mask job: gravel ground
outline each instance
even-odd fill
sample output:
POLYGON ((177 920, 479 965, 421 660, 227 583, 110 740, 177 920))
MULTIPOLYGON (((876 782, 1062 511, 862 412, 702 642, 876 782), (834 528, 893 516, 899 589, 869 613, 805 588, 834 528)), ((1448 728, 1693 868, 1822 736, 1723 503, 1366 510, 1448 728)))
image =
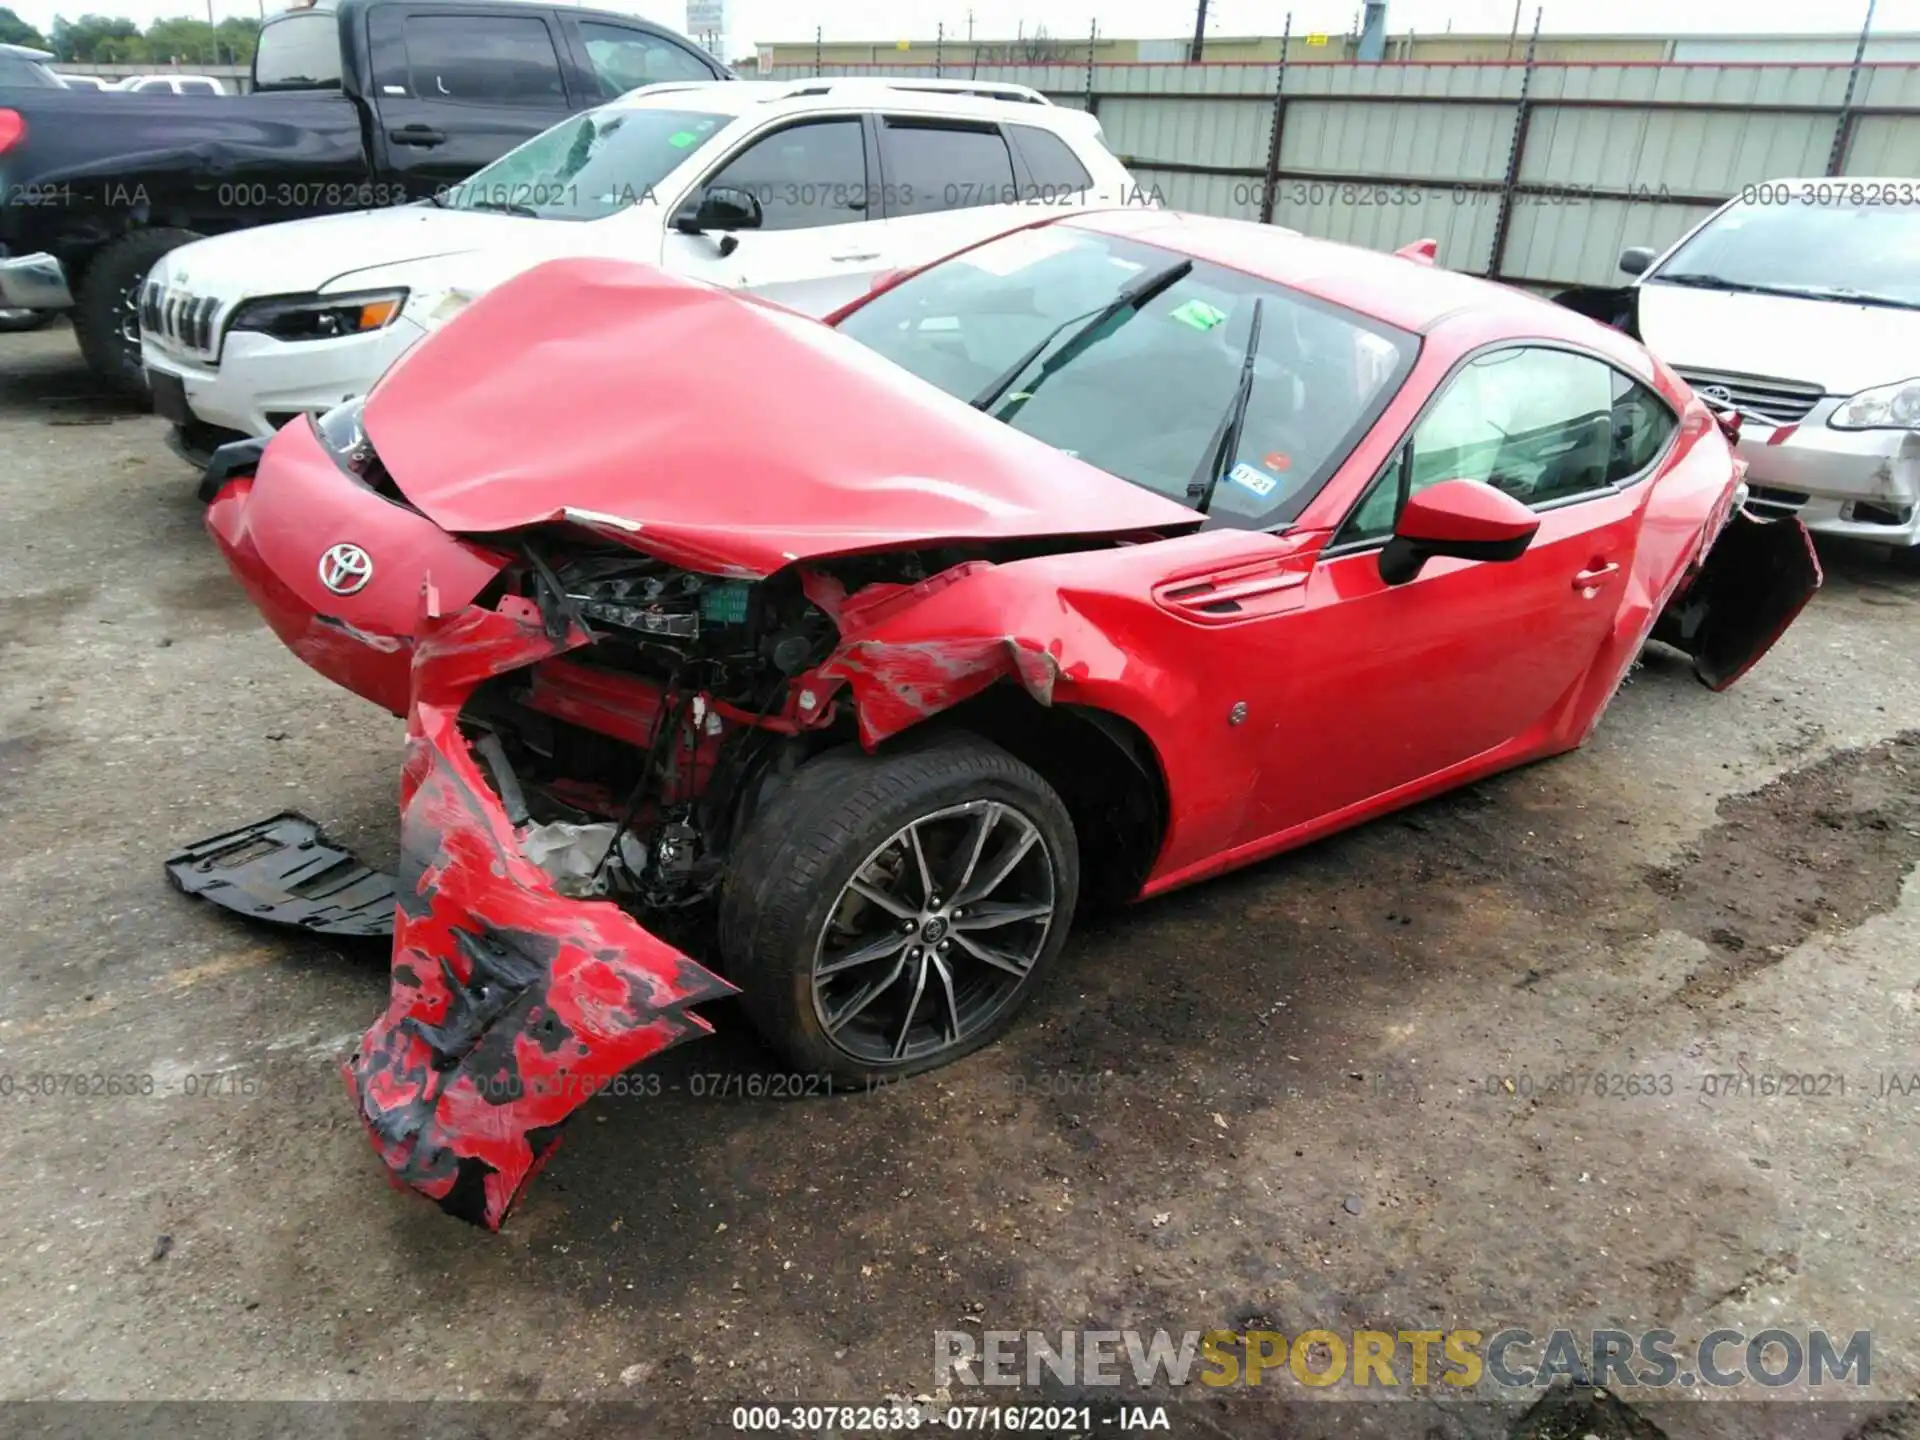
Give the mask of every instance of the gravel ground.
MULTIPOLYGON (((1588 748, 1099 924, 1077 938, 1025 1019, 1002 1044, 944 1072, 872 1096, 786 1101, 742 1095, 772 1064, 723 1005, 720 1036, 666 1056, 660 1095, 595 1102, 504 1233, 485 1235, 386 1185, 335 1071, 385 997, 385 953, 258 931, 169 892, 159 862, 175 844, 295 806, 375 863, 390 863, 400 726, 303 669, 260 625, 201 532, 190 472, 163 449, 160 423, 93 398, 66 331, 0 338, 0 916, 13 947, 0 979, 0 1072, 12 1077, 0 1168, 0 1398, 659 1401, 653 1434, 747 1398, 871 1401, 931 1388, 933 1332, 963 1328, 1670 1328, 1686 1341, 1719 1327, 1873 1331, 1872 1400, 1910 1400, 1920 1388, 1920 1045, 1920 789, 1920 586, 1869 551, 1828 552, 1829 587, 1769 659, 1728 695, 1709 695, 1671 654, 1650 654, 1588 748), (153 1095, 25 1093, 29 1076, 150 1075, 153 1095), (1550 1075, 1653 1075, 1649 1094, 1547 1091, 1550 1075), (1841 1077, 1790 1097, 1721 1075, 1841 1077)), ((1760 1433, 1692 1407, 1583 1413, 1565 1434, 1760 1433)), ((1180 1412, 1201 1434, 1283 1434, 1276 1410, 1227 1401, 1180 1412)), ((1815 1434, 1904 1435, 1909 1421, 1797 1408, 1815 1434)))

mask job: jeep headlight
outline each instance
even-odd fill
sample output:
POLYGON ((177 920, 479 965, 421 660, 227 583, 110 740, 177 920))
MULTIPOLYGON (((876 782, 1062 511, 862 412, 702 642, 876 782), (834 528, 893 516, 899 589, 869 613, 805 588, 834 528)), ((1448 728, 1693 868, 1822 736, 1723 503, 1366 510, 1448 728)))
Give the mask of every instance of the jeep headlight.
POLYGON ((1834 428, 1855 430, 1874 429, 1920 429, 1920 377, 1859 392, 1843 402, 1828 422, 1834 428))
POLYGON ((313 295, 269 297, 244 302, 236 311, 229 325, 230 330, 265 333, 286 341, 326 339, 381 330, 393 322, 403 310, 408 293, 405 287, 385 290, 326 296, 313 295))

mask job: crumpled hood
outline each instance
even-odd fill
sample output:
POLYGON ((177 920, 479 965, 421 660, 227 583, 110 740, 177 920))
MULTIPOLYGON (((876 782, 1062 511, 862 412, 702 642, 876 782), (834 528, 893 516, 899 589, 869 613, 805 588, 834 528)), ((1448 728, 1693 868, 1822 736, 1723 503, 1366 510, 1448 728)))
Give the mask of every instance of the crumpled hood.
POLYGON ((524 232, 530 221, 510 216, 418 206, 397 206, 389 209, 314 217, 207 238, 175 250, 162 257, 152 275, 161 281, 231 301, 266 295, 310 293, 357 271, 458 254, 500 244, 524 232))
POLYGON ((995 422, 827 327, 772 305, 619 261, 571 259, 546 263, 495 289, 413 351, 373 392, 364 415, 367 434, 397 486, 430 520, 453 533, 486 533, 566 518, 592 525, 670 561, 709 572, 764 576, 798 559, 947 541, 1192 530, 1199 515, 995 422))

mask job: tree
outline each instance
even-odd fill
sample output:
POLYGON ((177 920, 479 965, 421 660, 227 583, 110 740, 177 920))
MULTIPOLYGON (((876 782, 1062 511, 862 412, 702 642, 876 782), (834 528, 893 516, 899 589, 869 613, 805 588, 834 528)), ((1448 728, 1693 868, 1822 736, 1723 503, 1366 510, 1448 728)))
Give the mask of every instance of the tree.
POLYGON ((72 22, 56 17, 52 29, 52 48, 60 60, 78 63, 116 63, 148 65, 249 63, 257 45, 259 20, 231 16, 214 27, 195 17, 178 17, 154 20, 142 34, 130 20, 87 14, 72 22))
MULTIPOLYGON (((124 57, 115 51, 144 50, 142 39, 133 22, 123 17, 106 17, 94 14, 86 14, 71 22, 57 16, 52 25, 51 37, 53 50, 59 60, 78 63, 108 63, 124 57)), ((144 54, 128 55, 124 59, 145 59, 144 54)))
POLYGON ((36 49, 46 49, 48 42, 36 29, 22 19, 10 8, 0 7, 0 44, 20 45, 36 49))

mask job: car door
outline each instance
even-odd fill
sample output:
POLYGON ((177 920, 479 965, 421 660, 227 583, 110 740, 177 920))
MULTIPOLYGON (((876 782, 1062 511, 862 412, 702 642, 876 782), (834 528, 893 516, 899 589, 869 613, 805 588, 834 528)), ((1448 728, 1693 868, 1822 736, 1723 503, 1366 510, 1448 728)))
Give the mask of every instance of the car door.
POLYGON ((663 265, 672 272, 734 288, 745 288, 807 314, 821 316, 864 294, 877 273, 889 267, 885 221, 879 214, 877 187, 871 182, 869 139, 863 115, 855 113, 812 114, 776 123, 746 139, 675 203, 670 215, 712 190, 731 189, 750 195, 761 212, 758 227, 687 235, 669 226, 663 250, 663 265))
POLYGON ((374 103, 388 169, 418 196, 455 183, 566 117, 576 106, 566 86, 552 12, 528 6, 523 13, 507 14, 497 9, 468 12, 449 6, 382 5, 369 11, 371 53, 375 56, 374 103))
POLYGON ((1289 659, 1303 679, 1292 716, 1273 728, 1266 774, 1276 780, 1261 797, 1266 826, 1274 832, 1421 785, 1502 747, 1528 754, 1572 700, 1615 624, 1632 564, 1644 480, 1678 423, 1657 397, 1592 354, 1534 343, 1483 349, 1454 370, 1334 537, 1311 576, 1289 659), (1452 477, 1482 481, 1509 492, 1539 513, 1540 529, 1524 554, 1511 562, 1432 559, 1412 582, 1391 586, 1380 577, 1379 555, 1409 494, 1452 477))

